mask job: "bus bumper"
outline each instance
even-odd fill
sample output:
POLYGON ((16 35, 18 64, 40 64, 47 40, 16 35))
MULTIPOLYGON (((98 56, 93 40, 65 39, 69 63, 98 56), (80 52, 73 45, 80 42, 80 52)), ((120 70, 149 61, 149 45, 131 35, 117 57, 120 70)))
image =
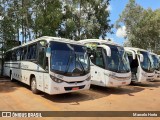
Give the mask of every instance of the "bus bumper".
POLYGON ((125 80, 118 80, 110 78, 107 84, 105 85, 108 87, 115 87, 129 85, 131 83, 131 79, 125 80))
POLYGON ((51 84, 50 92, 48 94, 52 95, 55 94, 61 94, 65 93, 74 92, 82 90, 88 90, 90 87, 90 80, 88 81, 86 80, 80 83, 76 82, 70 83, 62 82, 64 83, 56 83, 52 81, 52 86, 51 84))

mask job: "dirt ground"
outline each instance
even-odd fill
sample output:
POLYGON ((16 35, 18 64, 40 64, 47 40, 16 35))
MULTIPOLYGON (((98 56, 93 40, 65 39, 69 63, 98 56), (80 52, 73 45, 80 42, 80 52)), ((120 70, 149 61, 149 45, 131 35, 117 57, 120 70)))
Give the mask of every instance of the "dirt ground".
MULTIPOLYGON (((6 78, 2 79, 1 77, 0 84, 0 111, 160 111, 160 81, 148 82, 141 84, 135 84, 127 86, 121 87, 106 88, 102 87, 95 86, 91 86, 91 88, 92 89, 83 91, 71 93, 58 95, 48 95, 44 93, 41 93, 37 95, 33 94, 30 90, 30 87, 22 83, 15 81, 17 82, 11 82, 6 78)), ((142 117, 140 118, 126 118, 125 117, 126 120, 130 119, 134 120, 139 119, 147 119, 142 117)), ((89 119, 97 119, 95 120, 103 119, 107 119, 105 118, 86 118, 89 119)), ((60 119, 65 119, 67 118, 57 118, 55 119, 62 120, 60 119)), ((74 118, 74 120, 78 120, 82 118, 74 118)), ((73 118, 68 117, 67 119, 71 119, 72 120, 73 118)), ((27 120, 30 119, 34 119, 32 118, 26 118, 27 120)), ((118 118, 119 119, 121 120, 125 119, 123 118, 118 118)), ((109 119, 117 119, 117 118, 111 118, 109 119)), ((22 119, 20 118, 14 118, 15 119, 22 119)), ((8 120, 13 118, 8 118, 7 117, 8 120)), ((39 118, 33 118, 37 120, 39 118)), ((149 120, 153 118, 148 118, 148 120, 149 120)), ((158 120, 160 118, 154 118, 158 120)), ((53 118, 48 118, 49 119, 53 120, 51 119, 53 118)), ((0 120, 2 119, 1 117, 0 120)))

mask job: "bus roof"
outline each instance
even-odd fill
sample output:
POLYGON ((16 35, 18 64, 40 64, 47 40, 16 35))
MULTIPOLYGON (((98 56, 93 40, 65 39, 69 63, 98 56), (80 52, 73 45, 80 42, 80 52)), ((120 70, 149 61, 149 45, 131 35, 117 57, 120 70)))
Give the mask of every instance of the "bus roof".
POLYGON ((14 49, 22 47, 36 42, 42 40, 46 40, 47 42, 51 41, 55 41, 60 42, 73 44, 80 45, 84 46, 83 45, 83 44, 79 42, 72 40, 64 38, 56 37, 47 36, 43 36, 39 38, 38 38, 23 44, 12 48, 12 49, 7 50, 9 51, 14 50, 14 49))
POLYGON ((158 56, 158 55, 152 52, 149 53, 152 55, 158 56))
POLYGON ((78 41, 83 44, 90 43, 95 43, 93 42, 97 43, 102 44, 104 43, 117 46, 122 46, 111 41, 99 39, 85 39, 83 40, 78 41))
POLYGON ((124 47, 126 51, 127 49, 130 50, 134 50, 135 52, 139 51, 143 51, 148 52, 150 51, 144 49, 132 47, 124 47))

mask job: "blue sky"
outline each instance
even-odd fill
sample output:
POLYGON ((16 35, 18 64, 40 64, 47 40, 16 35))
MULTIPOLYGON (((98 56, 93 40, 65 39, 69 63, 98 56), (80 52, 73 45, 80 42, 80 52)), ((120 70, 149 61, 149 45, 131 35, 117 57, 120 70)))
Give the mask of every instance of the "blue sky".
MULTIPOLYGON (((110 7, 111 5, 110 10, 110 17, 111 23, 113 23, 114 24, 117 19, 118 19, 120 14, 121 14, 129 0, 111 0, 110 3, 110 7)), ((140 5, 144 8, 146 9, 148 8, 152 8, 154 10, 160 8, 160 0, 136 0, 136 3, 140 5)), ((113 29, 114 33, 115 34, 110 35, 112 34, 108 34, 107 37, 109 38, 113 38, 114 42, 118 43, 122 45, 123 45, 124 39, 116 36, 116 31, 118 30, 113 29)))

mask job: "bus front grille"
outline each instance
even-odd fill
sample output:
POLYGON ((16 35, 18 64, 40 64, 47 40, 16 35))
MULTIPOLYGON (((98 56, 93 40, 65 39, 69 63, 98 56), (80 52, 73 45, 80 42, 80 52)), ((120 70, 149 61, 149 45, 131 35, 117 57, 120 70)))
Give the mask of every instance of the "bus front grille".
POLYGON ((73 81, 75 82, 65 82, 70 84, 81 83, 85 81, 75 81, 77 82, 73 81))

